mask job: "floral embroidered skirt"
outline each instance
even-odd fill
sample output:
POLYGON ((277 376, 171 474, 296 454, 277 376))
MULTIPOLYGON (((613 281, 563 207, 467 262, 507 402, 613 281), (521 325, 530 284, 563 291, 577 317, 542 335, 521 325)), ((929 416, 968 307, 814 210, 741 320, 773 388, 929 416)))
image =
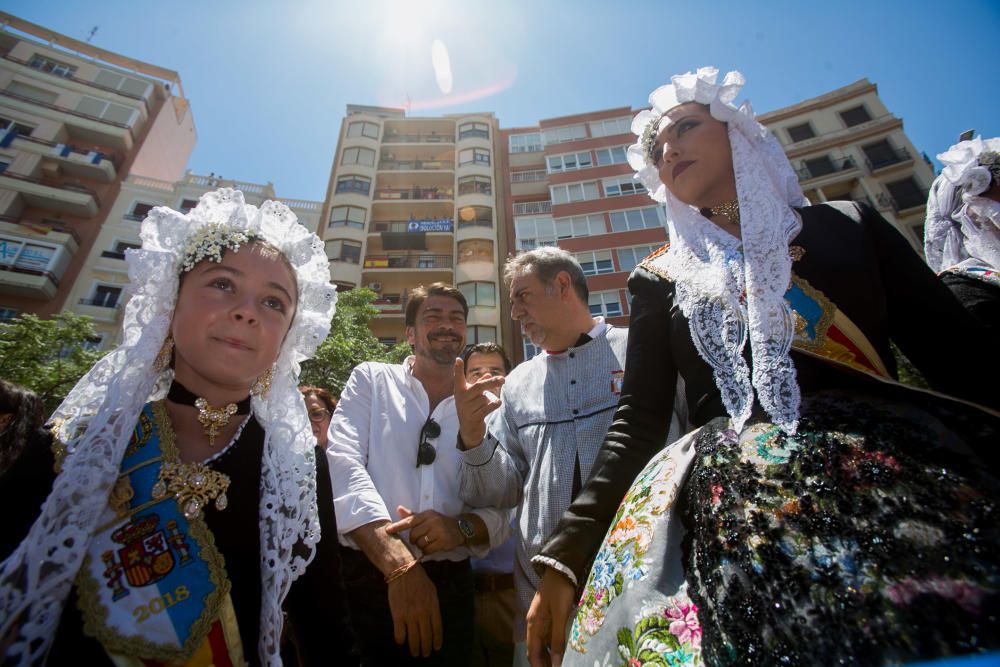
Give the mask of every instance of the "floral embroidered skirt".
POLYGON ((657 455, 637 478, 622 503, 590 573, 568 640, 567 665, 883 665, 1000 648, 1000 482, 970 455, 965 443, 997 428, 971 409, 927 410, 874 397, 828 394, 804 399, 799 431, 791 437, 769 423, 753 423, 737 435, 721 418, 678 441, 657 455))

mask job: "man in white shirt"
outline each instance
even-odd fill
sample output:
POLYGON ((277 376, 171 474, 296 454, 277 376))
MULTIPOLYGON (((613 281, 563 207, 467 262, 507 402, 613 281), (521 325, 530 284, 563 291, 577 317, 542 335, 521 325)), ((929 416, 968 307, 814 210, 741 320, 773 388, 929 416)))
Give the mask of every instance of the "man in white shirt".
MULTIPOLYGON (((509 529, 507 513, 489 508, 471 510, 458 496, 458 477, 462 454, 457 450, 458 420, 453 396, 456 359, 464 345, 468 307, 459 289, 440 283, 412 289, 406 310, 406 333, 415 353, 400 365, 366 362, 355 368, 344 389, 330 427, 328 451, 338 528, 344 549, 344 576, 353 618, 366 664, 464 665, 471 647, 473 611, 473 581, 468 559, 504 542, 509 529)), ((489 377, 472 384, 473 402, 477 393, 483 415, 498 401, 484 392, 498 393, 503 378, 489 377)))

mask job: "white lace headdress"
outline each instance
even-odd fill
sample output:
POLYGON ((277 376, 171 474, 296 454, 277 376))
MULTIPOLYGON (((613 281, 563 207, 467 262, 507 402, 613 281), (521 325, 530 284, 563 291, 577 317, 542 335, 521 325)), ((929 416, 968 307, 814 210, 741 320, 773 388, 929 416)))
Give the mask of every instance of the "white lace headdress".
POLYGON ((790 283, 791 267, 788 245, 801 229, 801 220, 793 208, 808 205, 789 162, 773 134, 757 122, 748 101, 738 108, 732 104, 746 80, 739 72, 728 72, 721 84, 716 84, 718 69, 707 67, 672 78, 672 83, 656 89, 648 98, 653 109, 640 112, 633 120, 632 130, 640 139, 628 149, 629 162, 654 200, 665 203, 671 244, 669 250, 654 261, 676 283, 679 306, 689 321, 691 336, 701 357, 711 366, 726 409, 738 431, 753 412, 754 393, 770 417, 788 431, 795 432, 799 415, 800 393, 789 352, 794 334, 794 319, 784 295, 790 283), (727 123, 740 210, 741 241, 710 222, 695 207, 681 202, 666 189, 649 154, 657 135, 672 122, 665 112, 688 101, 707 105, 713 118, 727 123), (753 363, 752 377, 742 353, 749 339, 753 363))
POLYGON ((245 203, 242 192, 226 188, 203 195, 197 207, 185 215, 164 207, 154 208, 141 226, 142 249, 126 252, 132 295, 124 311, 123 344, 99 361, 73 389, 53 415, 68 452, 40 516, 16 551, 0 567, 0 638, 17 626, 17 636, 6 655, 19 665, 42 661, 57 627, 62 608, 85 555, 90 538, 119 472, 120 462, 144 403, 164 397, 174 372, 155 372, 153 364, 169 329, 177 297, 180 276, 194 249, 200 257, 222 255, 219 248, 191 241, 213 237, 207 230, 225 227, 229 236, 216 234, 214 238, 259 238, 277 247, 294 269, 298 292, 296 312, 273 369, 275 373, 266 400, 254 395, 252 409, 265 432, 261 477, 260 520, 262 599, 259 651, 263 664, 280 664, 281 606, 293 580, 305 570, 320 536, 316 502, 314 439, 297 383, 300 362, 310 357, 328 333, 337 293, 329 281, 328 261, 319 238, 298 223, 294 214, 281 203, 268 201, 259 208, 245 203), (246 237, 231 232, 241 229, 246 237))
POLYGON ((945 165, 941 175, 936 178, 929 193, 926 216, 924 245, 927 262, 936 273, 971 260, 977 264, 985 264, 993 270, 1000 270, 1000 203, 980 195, 990 188, 991 178, 1000 179, 1000 138, 984 140, 977 138, 958 143, 936 157, 945 165))

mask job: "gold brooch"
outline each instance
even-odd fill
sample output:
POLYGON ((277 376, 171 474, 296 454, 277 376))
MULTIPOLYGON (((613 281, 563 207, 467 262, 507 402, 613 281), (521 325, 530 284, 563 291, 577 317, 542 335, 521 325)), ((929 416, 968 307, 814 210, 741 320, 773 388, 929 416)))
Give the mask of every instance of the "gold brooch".
POLYGON ((731 201, 721 204, 717 206, 704 208, 700 211, 704 217, 709 218, 719 215, 725 216, 730 223, 736 226, 740 226, 740 208, 738 198, 731 201))
POLYGON ((806 252, 805 249, 800 246, 796 245, 790 245, 788 251, 790 259, 794 262, 801 260, 805 256, 806 252))
POLYGON ((198 410, 198 420, 204 428, 204 432, 208 437, 210 447, 214 447, 215 437, 221 428, 227 425, 231 416, 237 412, 238 407, 235 403, 231 403, 221 408, 214 408, 209 405, 206 399, 202 398, 198 398, 195 402, 195 406, 198 410))
POLYGON ((181 511, 187 519, 200 518, 204 507, 212 500, 217 510, 223 510, 229 505, 226 493, 231 479, 226 475, 211 469, 201 463, 173 463, 163 462, 160 469, 159 478, 152 490, 153 499, 160 500, 170 494, 174 496, 181 511))
POLYGON ((120 519, 129 515, 130 505, 134 497, 134 490, 127 475, 121 475, 114 485, 109 496, 108 504, 120 519))

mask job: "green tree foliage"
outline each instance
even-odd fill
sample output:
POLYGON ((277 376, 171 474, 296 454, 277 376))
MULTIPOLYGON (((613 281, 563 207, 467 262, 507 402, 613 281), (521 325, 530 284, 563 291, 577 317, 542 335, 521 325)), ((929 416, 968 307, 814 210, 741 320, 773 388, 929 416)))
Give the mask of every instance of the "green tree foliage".
POLYGON ((51 413, 75 384, 103 354, 84 346, 87 342, 96 338, 97 334, 90 318, 65 312, 50 319, 44 319, 28 314, 0 323, 0 378, 25 386, 35 392, 43 402, 47 413, 51 413))
POLYGON ((336 310, 329 335, 319 347, 313 359, 303 363, 300 380, 301 384, 318 386, 328 389, 336 395, 340 394, 353 368, 364 361, 398 363, 410 353, 410 346, 404 342, 389 348, 379 342, 369 328, 369 322, 380 312, 371 304, 377 297, 376 293, 366 288, 358 288, 339 293, 336 310))

